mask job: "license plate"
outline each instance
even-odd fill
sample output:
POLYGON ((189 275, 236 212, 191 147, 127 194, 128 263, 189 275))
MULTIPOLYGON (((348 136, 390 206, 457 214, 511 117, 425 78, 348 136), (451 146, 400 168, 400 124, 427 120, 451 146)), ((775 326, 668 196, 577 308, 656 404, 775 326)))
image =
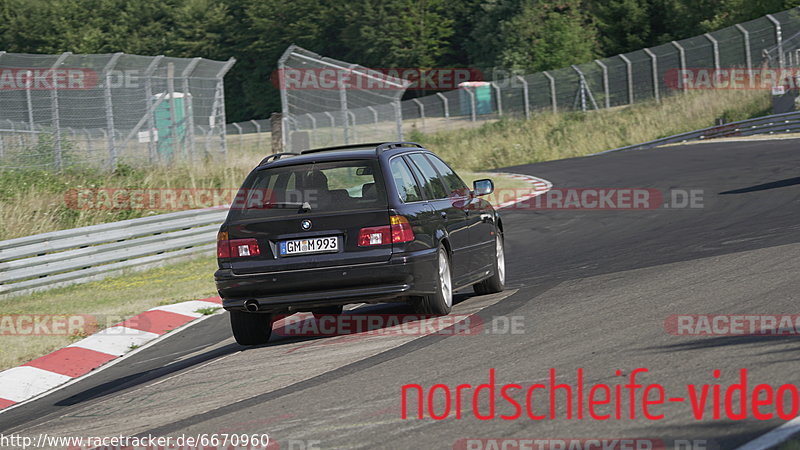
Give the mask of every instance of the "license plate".
POLYGON ((322 237, 316 238, 301 239, 282 241, 279 244, 279 252, 281 256, 289 256, 305 254, 329 252, 334 252, 338 251, 338 241, 337 237, 322 237))

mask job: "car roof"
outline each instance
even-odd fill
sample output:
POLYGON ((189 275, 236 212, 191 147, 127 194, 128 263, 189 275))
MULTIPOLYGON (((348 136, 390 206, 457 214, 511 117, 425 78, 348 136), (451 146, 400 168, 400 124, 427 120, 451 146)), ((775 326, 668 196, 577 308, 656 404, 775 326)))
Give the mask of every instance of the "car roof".
POLYGON ((255 168, 261 170, 267 168, 317 162, 360 159, 376 159, 383 154, 392 155, 406 151, 426 151, 420 144, 401 142, 396 143, 388 142, 386 143, 360 144, 316 149, 304 151, 299 154, 293 153, 284 153, 273 159, 274 154, 266 158, 255 168))

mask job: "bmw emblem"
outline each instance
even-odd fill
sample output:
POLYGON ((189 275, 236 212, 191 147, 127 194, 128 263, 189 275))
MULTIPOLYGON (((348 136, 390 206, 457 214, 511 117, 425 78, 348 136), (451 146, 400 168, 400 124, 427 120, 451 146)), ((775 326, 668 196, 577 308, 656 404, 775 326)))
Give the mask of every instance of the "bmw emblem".
POLYGON ((312 223, 310 220, 306 219, 301 221, 301 228, 304 230, 308 230, 312 227, 312 223))

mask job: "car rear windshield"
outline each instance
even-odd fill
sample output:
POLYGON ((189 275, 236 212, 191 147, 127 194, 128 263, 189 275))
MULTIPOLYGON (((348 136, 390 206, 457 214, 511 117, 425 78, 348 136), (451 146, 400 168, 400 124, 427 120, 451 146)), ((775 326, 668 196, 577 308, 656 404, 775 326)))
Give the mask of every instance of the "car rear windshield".
POLYGON ((383 209, 388 207, 383 180, 376 160, 348 160, 338 161, 290 165, 257 170, 249 175, 236 197, 231 209, 231 214, 243 216, 272 217, 302 213, 383 209))

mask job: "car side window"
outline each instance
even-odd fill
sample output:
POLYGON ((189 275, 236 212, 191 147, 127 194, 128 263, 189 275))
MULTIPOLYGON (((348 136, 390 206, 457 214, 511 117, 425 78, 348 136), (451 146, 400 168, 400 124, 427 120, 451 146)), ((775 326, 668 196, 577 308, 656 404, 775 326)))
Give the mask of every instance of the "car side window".
MULTIPOLYGON (((425 177, 418 167, 414 163, 407 159, 406 162, 411 171, 418 181, 422 182, 426 179, 425 177)), ((435 198, 433 192, 431 191, 431 187, 429 183, 426 183, 421 186, 423 193, 426 199, 431 199, 435 198)))
POLYGON ((464 196, 468 195, 469 191, 468 187, 464 182, 449 166, 436 156, 432 155, 425 155, 442 176, 451 196, 464 196))
POLYGON ((390 168, 393 180, 402 201, 405 202, 413 202, 422 200, 420 189, 410 170, 403 159, 398 157, 391 160, 390 164, 390 168))
POLYGON ((434 194, 432 198, 437 199, 448 198, 448 193, 441 178, 429 161, 428 161, 422 153, 414 153, 408 156, 422 173, 424 177, 422 181, 427 189, 434 194))

